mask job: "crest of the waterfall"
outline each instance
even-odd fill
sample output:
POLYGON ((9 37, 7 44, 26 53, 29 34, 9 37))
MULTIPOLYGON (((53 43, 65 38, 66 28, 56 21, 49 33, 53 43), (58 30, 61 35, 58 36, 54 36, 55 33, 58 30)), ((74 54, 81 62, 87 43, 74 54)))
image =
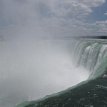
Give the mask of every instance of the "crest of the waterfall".
POLYGON ((107 66, 107 63, 104 62, 107 62, 107 40, 102 40, 98 39, 94 40, 84 39, 86 40, 77 40, 75 44, 74 45, 74 58, 76 66, 81 66, 88 70, 90 72, 90 76, 88 77, 92 78, 90 77, 95 77, 100 75, 104 73, 103 72, 106 70, 107 66))

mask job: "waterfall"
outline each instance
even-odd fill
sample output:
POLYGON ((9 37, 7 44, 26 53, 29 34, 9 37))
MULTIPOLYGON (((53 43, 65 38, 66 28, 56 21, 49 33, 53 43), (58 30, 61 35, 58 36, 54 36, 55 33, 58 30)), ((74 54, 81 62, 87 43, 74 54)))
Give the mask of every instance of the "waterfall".
POLYGON ((90 73, 89 79, 95 78, 101 75, 102 74, 106 75, 104 73, 105 69, 106 71, 107 65, 107 42, 106 40, 100 41, 102 40, 90 40, 86 39, 84 40, 77 40, 75 44, 74 45, 74 56, 73 60, 75 61, 76 66, 82 66, 87 69, 90 73))
MULTIPOLYGON (((86 69, 90 73, 89 78, 85 81, 82 82, 77 85, 60 92, 36 101, 25 102, 17 106, 18 107, 69 107, 84 107, 94 107, 95 104, 96 105, 104 105, 103 107, 107 107, 105 105, 107 105, 106 100, 107 91, 107 87, 106 83, 107 75, 106 70, 107 72, 107 40, 95 39, 91 39, 91 41, 88 37, 87 39, 74 40, 74 41, 71 47, 73 47, 73 60, 76 67, 81 67, 81 66, 86 69), (79 104, 81 105, 83 106, 79 106, 79 104)), ((96 107, 98 106, 95 106, 96 107)))

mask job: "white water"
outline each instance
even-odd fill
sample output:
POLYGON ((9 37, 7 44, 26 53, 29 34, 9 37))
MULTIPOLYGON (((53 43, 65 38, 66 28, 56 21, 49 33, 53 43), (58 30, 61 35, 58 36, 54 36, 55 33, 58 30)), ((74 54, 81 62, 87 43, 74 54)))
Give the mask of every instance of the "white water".
POLYGON ((1 53, 0 54, 0 82, 0 107, 12 107, 16 104, 24 101, 31 100, 35 99, 35 100, 46 95, 47 95, 63 90, 76 84, 87 79, 89 75, 87 71, 83 68, 79 67, 80 68, 76 68, 74 65, 74 61, 73 63, 72 58, 73 45, 72 40, 27 40, 16 39, 18 40, 6 41, 2 42, 0 48, 1 53))
POLYGON ((81 40, 77 41, 76 45, 75 46, 74 58, 76 57, 75 63, 76 61, 77 66, 81 66, 88 70, 89 72, 90 70, 90 74, 89 78, 91 79, 92 77, 93 79, 99 76, 104 73, 107 68, 107 63, 106 65, 107 61, 107 40, 102 40, 104 41, 97 39, 99 40, 90 40, 86 39, 88 40, 84 39, 86 40, 81 40))

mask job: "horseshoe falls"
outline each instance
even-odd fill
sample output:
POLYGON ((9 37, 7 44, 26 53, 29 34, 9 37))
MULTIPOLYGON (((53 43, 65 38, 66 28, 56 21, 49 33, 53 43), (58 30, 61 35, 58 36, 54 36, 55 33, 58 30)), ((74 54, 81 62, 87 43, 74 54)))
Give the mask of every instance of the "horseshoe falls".
POLYGON ((73 60, 75 67, 81 67, 88 70, 86 71, 89 72, 89 76, 88 79, 63 91, 50 95, 47 96, 41 99, 34 101, 26 101, 16 106, 19 107, 107 107, 107 41, 106 39, 88 38, 81 38, 79 39, 74 39, 74 41, 72 44, 72 52, 73 60))
POLYGON ((91 72, 90 73, 89 79, 90 79, 94 78, 93 79, 98 77, 102 75, 101 74, 103 75, 105 70, 106 70, 107 66, 106 62, 107 60, 107 47, 106 40, 101 41, 103 40, 79 40, 81 41, 77 41, 76 47, 74 44, 75 49, 74 52, 74 61, 75 61, 77 66, 82 66, 91 72))

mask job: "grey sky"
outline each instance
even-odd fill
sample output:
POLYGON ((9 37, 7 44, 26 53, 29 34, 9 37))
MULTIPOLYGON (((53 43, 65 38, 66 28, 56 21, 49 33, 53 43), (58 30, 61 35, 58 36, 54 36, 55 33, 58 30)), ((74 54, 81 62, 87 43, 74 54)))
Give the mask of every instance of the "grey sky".
POLYGON ((1 7, 0 5, 0 32, 4 35, 9 35, 7 36, 18 34, 20 35, 26 31, 26 35, 30 33, 36 37, 46 36, 46 38, 48 34, 49 37, 56 36, 62 36, 67 37, 65 36, 92 35, 100 35, 100 34, 104 35, 107 33, 106 28, 106 20, 103 20, 102 16, 104 16, 107 10, 104 4, 106 4, 106 0, 7 0, 1 0, 0 3, 1 7), (94 18, 94 12, 96 8, 96 11, 98 7, 101 7, 103 15, 95 16, 94 18), (102 18, 102 20, 98 20, 97 21, 97 17, 101 17, 100 19, 102 18), (93 17, 94 21, 93 22, 91 17, 90 19, 90 16, 93 17), (105 12, 103 8, 103 6, 105 8, 105 12), (44 35, 43 35, 45 31, 46 34, 44 35), (14 32, 15 34, 12 33, 14 32), (42 34, 41 32, 42 30, 42 34))

